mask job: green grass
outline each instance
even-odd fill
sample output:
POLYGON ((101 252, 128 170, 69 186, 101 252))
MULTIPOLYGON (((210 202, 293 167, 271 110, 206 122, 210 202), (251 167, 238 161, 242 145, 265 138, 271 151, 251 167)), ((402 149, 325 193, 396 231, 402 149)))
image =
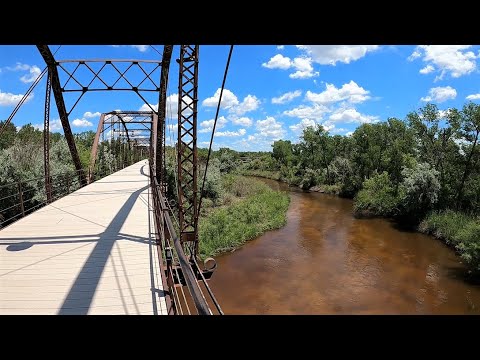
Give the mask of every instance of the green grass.
POLYGON ((281 181, 281 176, 279 171, 258 170, 241 170, 241 174, 243 175, 250 176, 254 176, 266 178, 281 181))
POLYGON ((288 193, 271 190, 266 184, 254 179, 241 178, 232 185, 232 191, 242 192, 245 198, 226 206, 213 210, 200 220, 199 226, 200 256, 204 258, 235 249, 241 246, 247 241, 257 237, 267 231, 282 227, 286 222, 286 214, 290 199, 288 193))
POLYGON ((450 210, 439 212, 432 212, 419 224, 419 231, 430 234, 444 241, 455 248, 459 253, 463 260, 475 271, 480 271, 480 219, 458 212, 450 210))

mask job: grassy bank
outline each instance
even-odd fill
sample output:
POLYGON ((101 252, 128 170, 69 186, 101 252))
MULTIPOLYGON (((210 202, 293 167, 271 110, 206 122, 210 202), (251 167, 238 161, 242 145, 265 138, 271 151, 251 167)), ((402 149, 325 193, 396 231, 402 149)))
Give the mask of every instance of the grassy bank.
POLYGON ((443 241, 457 250, 463 260, 476 272, 480 272, 480 218, 476 218, 462 213, 450 210, 439 212, 433 212, 427 215, 425 219, 420 223, 419 230, 424 233, 430 234, 443 241))
POLYGON ((241 174, 247 176, 255 176, 270 179, 279 181, 283 181, 281 178, 280 172, 278 171, 258 170, 253 170, 249 169, 247 170, 241 170, 241 174))
POLYGON ((223 197, 229 201, 219 206, 207 208, 204 216, 200 218, 199 228, 200 248, 201 257, 211 256, 238 248, 247 241, 259 236, 264 232, 282 227, 286 222, 286 214, 290 199, 287 193, 272 190, 265 184, 255 179, 238 176, 230 176, 223 181, 222 186, 225 192, 223 197))

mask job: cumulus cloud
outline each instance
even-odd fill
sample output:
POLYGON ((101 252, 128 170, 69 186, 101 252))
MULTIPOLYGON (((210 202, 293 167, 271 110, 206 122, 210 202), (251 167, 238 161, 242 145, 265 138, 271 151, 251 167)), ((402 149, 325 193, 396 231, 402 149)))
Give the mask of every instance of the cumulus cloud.
POLYGON ((134 48, 140 51, 141 52, 146 52, 148 50, 149 46, 150 45, 110 45, 113 47, 117 48, 127 46, 134 48))
POLYGON ((423 74, 427 74, 432 72, 436 69, 431 65, 430 64, 426 66, 419 71, 419 73, 423 74))
POLYGON ((41 71, 39 67, 35 65, 30 65, 17 62, 15 66, 13 67, 6 67, 7 70, 12 71, 28 71, 28 73, 20 77, 20 81, 24 83, 30 83, 34 82, 41 73, 41 71))
POLYGON ((78 127, 89 127, 93 126, 93 123, 84 118, 80 119, 76 119, 72 121, 73 126, 78 127))
POLYGON ((83 117, 86 118, 98 118, 102 115, 101 114, 100 112, 91 113, 93 112, 88 111, 84 113, 83 117))
POLYGON ((234 118, 231 120, 233 124, 238 125, 249 127, 252 126, 253 122, 250 118, 246 117, 242 117, 238 118, 234 118))
POLYGON ((257 110, 260 105, 260 101, 256 96, 252 95, 247 95, 241 103, 231 109, 232 112, 239 116, 252 111, 257 110))
MULTIPOLYGON (((0 106, 13 106, 17 105, 24 95, 22 94, 14 94, 0 91, 0 106)), ((25 102, 25 103, 31 100, 34 96, 33 91, 27 98, 25 102)))
MULTIPOLYGON (((50 120, 49 125, 50 132, 54 132, 58 131, 63 130, 63 128, 60 119, 56 119, 54 120, 50 120)), ((44 124, 42 123, 40 124, 33 124, 32 126, 37 129, 41 131, 45 130, 44 129, 44 124)))
POLYGON ((340 108, 342 109, 337 109, 334 113, 330 115, 329 120, 332 123, 360 123, 358 124, 367 123, 374 123, 379 121, 378 116, 365 115, 360 113, 356 109, 352 108, 340 108))
MULTIPOLYGON (((254 95, 248 95, 240 102, 235 94, 231 91, 227 89, 224 89, 221 104, 221 108, 226 109, 231 113, 240 116, 248 112, 256 110, 260 105, 260 100, 254 95)), ((213 96, 204 100, 202 103, 204 106, 211 107, 217 107, 220 96, 221 89, 219 87, 213 96)))
MULTIPOLYGON (((237 96, 231 91, 227 89, 224 89, 223 91, 221 104, 219 108, 227 109, 231 108, 231 107, 239 104, 239 102, 237 96)), ((218 88, 213 96, 203 100, 202 104, 203 106, 212 107, 217 107, 220 96, 221 88, 218 88)))
POLYGON ((282 50, 286 47, 283 45, 278 45, 277 48, 278 50, 282 50))
POLYGON ((370 92, 361 87, 352 80, 349 83, 345 84, 340 88, 336 88, 334 84, 326 84, 326 90, 320 93, 314 93, 310 91, 307 91, 305 98, 315 103, 320 104, 327 104, 342 101, 347 101, 353 103, 360 103, 365 101, 371 98, 369 95, 370 92))
POLYGON ((430 89, 429 91, 429 95, 421 98, 421 101, 428 102, 436 102, 440 103, 451 99, 455 99, 457 95, 457 93, 455 89, 449 86, 445 86, 447 87, 435 87, 430 89))
POLYGON ((317 71, 315 72, 312 65, 312 59, 309 57, 297 57, 292 60, 288 57, 286 57, 280 54, 277 54, 271 58, 268 62, 262 64, 263 67, 271 69, 279 69, 286 70, 291 68, 297 70, 288 76, 293 79, 304 79, 318 76, 319 72, 317 71))
POLYGON ((270 116, 266 116, 268 117, 264 120, 256 120, 256 127, 259 132, 260 136, 271 138, 273 140, 279 140, 285 135, 285 131, 282 126, 282 123, 277 122, 275 118, 270 116))
MULTIPOLYGON (((210 132, 213 130, 213 126, 215 121, 215 119, 209 119, 211 120, 206 120, 201 122, 200 124, 201 130, 198 131, 201 133, 205 133, 210 132)), ((217 120, 216 130, 224 128, 228 122, 228 121, 224 116, 220 116, 217 120)))
POLYGON ((476 69, 476 63, 475 59, 479 57, 473 51, 469 50, 472 45, 419 45, 409 57, 408 60, 413 61, 416 59, 421 58, 423 62, 427 63, 427 66, 420 70, 420 73, 425 74, 435 71, 439 73, 435 79, 435 81, 443 79, 445 74, 450 74, 454 79, 471 73, 476 69))
POLYGON ((467 96, 466 99, 469 100, 476 100, 480 99, 480 93, 476 93, 478 94, 472 94, 467 96))
POLYGON ((303 130, 307 128, 308 127, 313 127, 317 124, 316 123, 314 120, 308 119, 304 118, 306 119, 302 119, 299 123, 289 126, 290 129, 297 134, 303 132, 303 130))
POLYGON ((317 104, 313 104, 312 106, 302 105, 292 109, 284 111, 282 114, 291 117, 296 117, 302 119, 306 118, 310 119, 321 120, 326 113, 331 112, 326 106, 317 104))
POLYGON ((335 66, 337 62, 349 64, 350 62, 355 61, 363 57, 368 53, 379 49, 379 45, 297 45, 297 48, 303 51, 317 63, 323 65, 331 65, 335 66))
POLYGON ((242 128, 237 131, 232 131, 216 132, 215 136, 220 137, 232 137, 243 136, 246 134, 246 130, 242 128))
POLYGON ((271 99, 272 104, 283 104, 287 103, 300 96, 301 96, 302 92, 303 91, 298 90, 294 90, 296 91, 288 92, 278 97, 275 97, 271 99))
MULTIPOLYGON (((167 97, 166 104, 166 111, 167 117, 173 119, 178 117, 178 93, 174 93, 167 97)), ((139 109, 139 111, 152 111, 152 110, 147 104, 143 104, 139 109)), ((154 105, 150 103, 150 105, 156 112, 158 108, 158 103, 154 105)))

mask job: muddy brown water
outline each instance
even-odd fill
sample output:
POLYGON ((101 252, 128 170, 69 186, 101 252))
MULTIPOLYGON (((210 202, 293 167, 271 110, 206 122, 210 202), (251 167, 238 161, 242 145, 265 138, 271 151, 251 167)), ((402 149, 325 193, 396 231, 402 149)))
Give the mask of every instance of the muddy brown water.
POLYGON ((285 184, 271 180, 261 179, 273 188, 290 191, 291 201, 287 216, 287 224, 281 229, 268 232, 233 252, 216 257, 218 267, 209 283, 225 314, 480 314, 480 285, 467 281, 465 268, 460 259, 452 250, 436 239, 416 232, 401 231, 392 223, 383 219, 356 219, 352 214, 353 201, 330 195, 304 192, 290 188, 285 184))

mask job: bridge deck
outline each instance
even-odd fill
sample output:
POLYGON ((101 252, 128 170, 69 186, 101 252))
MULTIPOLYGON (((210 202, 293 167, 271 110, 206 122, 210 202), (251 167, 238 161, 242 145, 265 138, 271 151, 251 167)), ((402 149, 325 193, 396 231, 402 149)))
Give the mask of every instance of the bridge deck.
POLYGON ((149 194, 148 162, 144 160, 78 190, 33 213, 0 231, 0 314, 166 314, 166 304, 161 280, 153 234, 153 217, 148 209, 151 202, 149 194))

